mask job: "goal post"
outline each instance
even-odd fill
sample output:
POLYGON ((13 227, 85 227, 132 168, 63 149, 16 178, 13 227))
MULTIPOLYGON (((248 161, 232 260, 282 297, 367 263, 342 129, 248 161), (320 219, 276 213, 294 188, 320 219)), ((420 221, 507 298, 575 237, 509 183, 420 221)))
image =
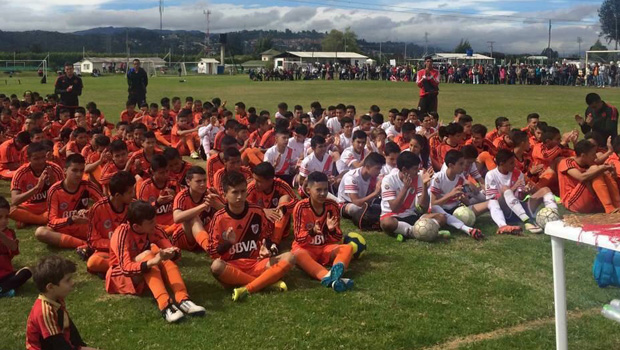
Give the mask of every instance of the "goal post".
POLYGON ((601 61, 605 63, 609 63, 609 61, 613 60, 619 56, 620 50, 587 50, 585 58, 585 67, 589 67, 589 62, 592 61, 600 62, 601 61))

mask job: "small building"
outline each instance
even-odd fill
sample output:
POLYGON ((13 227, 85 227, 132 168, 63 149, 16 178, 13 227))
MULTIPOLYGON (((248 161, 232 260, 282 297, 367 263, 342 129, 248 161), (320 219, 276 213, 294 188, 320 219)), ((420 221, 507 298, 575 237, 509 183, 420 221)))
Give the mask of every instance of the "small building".
POLYGON ((261 53, 261 60, 265 62, 272 61, 274 57, 281 54, 282 53, 278 51, 273 49, 270 49, 261 53))
POLYGON ((198 62, 197 69, 197 73, 199 74, 214 75, 218 74, 217 69, 218 64, 219 66, 219 61, 213 58, 203 58, 198 62))
POLYGON ((131 66, 132 62, 136 58, 140 60, 143 68, 148 72, 158 68, 164 67, 166 65, 166 61, 158 57, 133 57, 129 58, 123 57, 89 57, 75 63, 74 66, 79 66, 79 70, 80 74, 91 74, 96 69, 100 72, 114 72, 118 70, 125 71, 127 66, 131 66))
POLYGON ((455 65, 466 64, 491 64, 495 62, 495 59, 491 57, 479 54, 473 53, 469 54, 465 53, 435 53, 432 57, 435 62, 442 62, 451 64, 455 65))
POLYGON ((320 64, 330 63, 332 64, 337 63, 341 64, 360 65, 365 64, 369 60, 367 56, 353 52, 313 52, 289 51, 276 56, 274 56, 274 66, 280 69, 288 69, 295 65, 320 64))
POLYGON ((266 68, 268 63, 269 62, 258 60, 251 60, 240 64, 240 65, 244 70, 266 68))

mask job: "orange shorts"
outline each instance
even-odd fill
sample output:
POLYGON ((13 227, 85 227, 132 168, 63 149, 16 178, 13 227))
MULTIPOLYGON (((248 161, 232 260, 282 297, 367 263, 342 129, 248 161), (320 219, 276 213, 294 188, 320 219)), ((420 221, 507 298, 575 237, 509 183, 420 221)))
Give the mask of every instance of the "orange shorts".
POLYGON ((594 213, 603 211, 603 208, 598 199, 590 190, 587 186, 583 184, 579 184, 570 192, 565 194, 562 199, 562 203, 569 211, 579 213, 594 213))
POLYGON ((238 259, 234 260, 226 261, 226 263, 238 269, 251 276, 256 277, 260 276, 267 268, 269 261, 268 257, 261 259, 238 259))
POLYGON ((87 224, 78 225, 74 224, 72 225, 65 226, 63 227, 58 229, 57 232, 64 234, 70 235, 70 236, 84 240, 87 240, 88 231, 88 227, 87 224))
POLYGON ((182 224, 178 224, 169 238, 173 245, 183 250, 190 251, 194 251, 201 250, 200 246, 194 241, 193 243, 189 243, 182 224))
POLYGON ((341 246, 338 244, 329 244, 321 246, 303 246, 305 247, 293 246, 292 253, 302 249, 308 252, 312 259, 324 266, 330 265, 332 261, 331 256, 334 250, 338 249, 341 246))

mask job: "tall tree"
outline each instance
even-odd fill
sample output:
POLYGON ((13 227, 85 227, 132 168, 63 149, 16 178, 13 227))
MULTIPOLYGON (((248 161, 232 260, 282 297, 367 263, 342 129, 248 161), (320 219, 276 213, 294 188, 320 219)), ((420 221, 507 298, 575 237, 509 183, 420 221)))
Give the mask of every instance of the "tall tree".
POLYGON ((601 43, 600 39, 596 39, 598 40, 591 46, 589 50, 608 50, 608 48, 604 45, 601 43))
POLYGON ((344 33, 336 29, 332 29, 323 39, 321 43, 322 50, 330 52, 336 51, 359 52, 361 51, 358 44, 357 40, 357 36, 348 26, 344 33))
POLYGON ((457 53, 466 53, 467 51, 472 49, 472 47, 468 39, 464 39, 462 38, 457 46, 455 47, 454 52, 457 53))
POLYGON ((272 48, 273 44, 273 41, 271 37, 260 37, 256 42, 254 50, 254 54, 257 55, 272 48))
POLYGON ((607 44, 614 40, 616 43, 616 50, 618 47, 618 42, 620 38, 620 0, 605 0, 602 4, 598 11, 599 16, 599 20, 601 24, 601 32, 607 41, 607 44))

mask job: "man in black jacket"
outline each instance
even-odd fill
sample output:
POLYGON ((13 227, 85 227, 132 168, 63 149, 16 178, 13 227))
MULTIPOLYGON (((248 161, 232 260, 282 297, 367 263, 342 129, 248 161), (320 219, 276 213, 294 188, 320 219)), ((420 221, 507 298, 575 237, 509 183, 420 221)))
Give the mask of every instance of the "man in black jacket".
POLYGON ((608 137, 612 137, 612 141, 618 136, 618 111, 616 107, 604 102, 598 94, 594 93, 589 93, 586 97, 586 102, 588 106, 585 113, 585 119, 579 115, 574 116, 582 131, 585 134, 591 131, 599 133, 606 141, 608 137))
POLYGON ((55 83, 55 93, 60 96, 56 110, 59 111, 65 108, 69 109, 71 118, 74 116, 75 111, 79 106, 79 97, 82 93, 83 85, 81 78, 74 74, 74 68, 72 64, 67 62, 64 66, 64 74, 58 77, 55 83))
POLYGON ((127 73, 128 91, 129 95, 128 97, 128 101, 135 103, 139 105, 146 103, 146 88, 148 84, 148 76, 145 70, 141 66, 139 59, 133 59, 133 68, 130 68, 127 73))

